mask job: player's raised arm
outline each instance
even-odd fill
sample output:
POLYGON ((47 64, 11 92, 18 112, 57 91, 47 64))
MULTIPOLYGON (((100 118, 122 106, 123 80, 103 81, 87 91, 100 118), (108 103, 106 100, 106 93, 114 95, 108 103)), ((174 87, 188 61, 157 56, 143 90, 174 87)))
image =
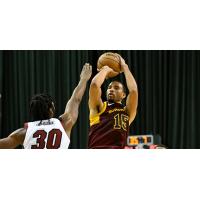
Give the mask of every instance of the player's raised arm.
POLYGON ((127 86, 129 91, 129 93, 127 97, 126 104, 126 109, 129 115, 129 124, 131 124, 134 119, 136 115, 138 103, 138 91, 136 82, 132 74, 129 69, 127 64, 125 63, 124 58, 123 60, 120 56, 121 62, 121 68, 124 73, 126 81, 127 86))
POLYGON ((23 145, 24 137, 25 139, 26 130, 25 128, 21 128, 17 130, 12 133, 7 137, 2 139, 0 139, 0 149, 11 149, 15 148, 20 145, 23 145))
POLYGON ((112 69, 107 66, 104 66, 96 75, 93 79, 90 86, 89 95, 89 104, 90 114, 91 116, 96 114, 102 109, 103 105, 103 103, 101 98, 102 90, 101 92, 101 87, 105 80, 110 74, 114 76, 119 73, 113 71, 112 69))
POLYGON ((78 112, 79 106, 83 96, 86 89, 87 83, 90 78, 92 74, 92 67, 90 64, 86 63, 83 67, 80 77, 80 80, 77 86, 74 90, 72 95, 66 106, 64 114, 61 117, 65 131, 67 132, 68 136, 70 136, 70 132, 78 117, 78 112))

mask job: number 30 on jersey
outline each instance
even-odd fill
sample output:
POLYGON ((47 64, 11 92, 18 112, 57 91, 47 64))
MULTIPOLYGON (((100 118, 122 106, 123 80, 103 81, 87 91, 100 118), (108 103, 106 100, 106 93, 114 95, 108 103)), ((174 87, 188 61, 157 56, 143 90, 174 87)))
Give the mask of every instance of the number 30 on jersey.
POLYGON ((40 130, 36 131, 33 135, 33 138, 36 138, 36 144, 31 146, 31 149, 45 149, 43 148, 52 149, 58 149, 60 146, 61 145, 62 133, 59 129, 52 129, 48 134, 45 130, 40 130))

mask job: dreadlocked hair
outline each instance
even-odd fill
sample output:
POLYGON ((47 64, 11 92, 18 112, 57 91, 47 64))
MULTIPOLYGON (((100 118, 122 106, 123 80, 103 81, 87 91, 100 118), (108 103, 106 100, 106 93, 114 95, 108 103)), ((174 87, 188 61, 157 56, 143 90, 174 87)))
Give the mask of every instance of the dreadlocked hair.
POLYGON ((36 95, 32 97, 30 104, 30 113, 33 119, 33 121, 37 121, 42 120, 49 119, 50 117, 49 109, 52 108, 53 108, 52 101, 53 103, 53 100, 51 96, 47 94, 36 94, 36 95))

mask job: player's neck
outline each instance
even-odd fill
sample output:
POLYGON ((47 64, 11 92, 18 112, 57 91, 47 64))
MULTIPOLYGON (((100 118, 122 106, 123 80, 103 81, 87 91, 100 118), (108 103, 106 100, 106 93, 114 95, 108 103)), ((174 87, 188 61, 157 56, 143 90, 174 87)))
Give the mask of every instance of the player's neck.
POLYGON ((113 101, 108 101, 107 100, 108 104, 112 104, 117 103, 118 104, 122 104, 122 102, 120 101, 115 102, 113 101))

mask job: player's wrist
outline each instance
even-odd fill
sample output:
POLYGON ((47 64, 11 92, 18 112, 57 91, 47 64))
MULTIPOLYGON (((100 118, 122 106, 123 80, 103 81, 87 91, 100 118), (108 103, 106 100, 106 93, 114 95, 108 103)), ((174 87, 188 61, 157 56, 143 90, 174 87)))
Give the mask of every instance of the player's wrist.
POLYGON ((87 82, 89 79, 90 78, 84 77, 80 77, 80 81, 83 82, 87 82))
POLYGON ((123 64, 121 67, 122 72, 130 71, 129 70, 129 68, 127 64, 123 64))
POLYGON ((106 66, 102 67, 102 70, 100 71, 104 71, 108 73, 112 71, 112 69, 110 67, 106 66))

